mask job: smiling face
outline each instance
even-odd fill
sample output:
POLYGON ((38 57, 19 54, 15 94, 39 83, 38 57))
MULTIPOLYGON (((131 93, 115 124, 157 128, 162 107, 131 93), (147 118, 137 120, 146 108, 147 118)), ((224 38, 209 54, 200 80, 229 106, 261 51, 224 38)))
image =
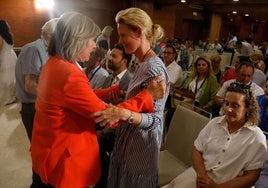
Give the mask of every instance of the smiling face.
POLYGON ((245 95, 235 92, 227 92, 225 97, 224 108, 225 113, 228 124, 241 125, 243 125, 246 121, 246 114, 248 110, 248 109, 245 105, 245 95))
POLYGON ((140 34, 137 33, 139 32, 134 32, 134 31, 130 29, 130 27, 125 24, 120 23, 119 25, 118 23, 118 27, 119 43, 120 43, 124 45, 126 53, 129 54, 134 54, 139 47, 140 47, 141 43, 141 39, 140 34))

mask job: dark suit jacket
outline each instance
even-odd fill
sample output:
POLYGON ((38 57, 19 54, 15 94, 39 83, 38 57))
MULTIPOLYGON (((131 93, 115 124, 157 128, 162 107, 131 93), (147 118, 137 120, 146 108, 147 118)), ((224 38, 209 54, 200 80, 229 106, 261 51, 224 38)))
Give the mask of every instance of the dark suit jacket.
MULTIPOLYGON (((119 83, 120 89, 121 90, 122 90, 126 91, 128 88, 129 83, 132 77, 131 73, 127 70, 123 76, 122 77, 119 83)), ((103 88, 107 88, 111 86, 113 79, 113 75, 108 75, 110 76, 106 77, 106 79, 102 87, 103 88)))

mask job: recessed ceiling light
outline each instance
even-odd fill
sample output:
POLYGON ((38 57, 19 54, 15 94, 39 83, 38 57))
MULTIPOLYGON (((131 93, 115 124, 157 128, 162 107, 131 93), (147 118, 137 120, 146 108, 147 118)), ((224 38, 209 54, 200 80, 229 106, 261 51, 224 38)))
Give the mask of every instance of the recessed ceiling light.
POLYGON ((181 3, 186 3, 186 0, 181 0, 181 3))
POLYGON ((237 11, 234 11, 231 13, 236 14, 237 14, 237 11))
POLYGON ((234 2, 238 2, 240 0, 233 0, 234 2))
POLYGON ((250 14, 245 14, 246 17, 250 16, 248 15, 250 14))

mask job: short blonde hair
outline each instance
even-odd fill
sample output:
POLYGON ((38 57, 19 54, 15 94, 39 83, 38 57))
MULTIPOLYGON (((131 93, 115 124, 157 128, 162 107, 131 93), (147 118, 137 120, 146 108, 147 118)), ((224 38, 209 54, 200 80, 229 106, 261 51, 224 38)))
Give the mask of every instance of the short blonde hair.
POLYGON ((146 37, 150 42, 151 45, 153 45, 164 37, 164 32, 163 28, 159 25, 157 24, 153 24, 153 23, 150 17, 146 12, 141 9, 137 8, 127 8, 129 9, 122 10, 117 13, 115 20, 117 24, 121 24, 120 23, 128 25, 130 29, 134 31, 135 32, 139 28, 144 32, 146 37))
POLYGON ((41 31, 41 37, 45 37, 50 36, 54 33, 57 23, 59 19, 60 18, 54 18, 48 21, 42 26, 41 31))
POLYGON ((49 55, 53 56, 57 54, 63 58, 69 61, 73 62, 78 59, 79 54, 90 38, 96 38, 101 32, 100 28, 87 16, 80 13, 74 12, 65 13, 60 17, 54 33, 51 40, 49 47, 49 55))

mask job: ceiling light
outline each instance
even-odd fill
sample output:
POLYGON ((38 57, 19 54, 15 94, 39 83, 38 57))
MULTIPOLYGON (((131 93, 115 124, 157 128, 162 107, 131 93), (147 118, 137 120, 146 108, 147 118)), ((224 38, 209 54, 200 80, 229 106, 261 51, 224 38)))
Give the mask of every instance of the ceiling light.
POLYGON ((238 2, 240 0, 233 0, 234 2, 238 2))
POLYGON ((245 14, 246 17, 250 16, 248 15, 250 14, 245 14))
POLYGON ((181 0, 181 3, 186 3, 186 0, 181 0))
POLYGON ((232 12, 233 14, 237 14, 237 12, 235 11, 232 12))

